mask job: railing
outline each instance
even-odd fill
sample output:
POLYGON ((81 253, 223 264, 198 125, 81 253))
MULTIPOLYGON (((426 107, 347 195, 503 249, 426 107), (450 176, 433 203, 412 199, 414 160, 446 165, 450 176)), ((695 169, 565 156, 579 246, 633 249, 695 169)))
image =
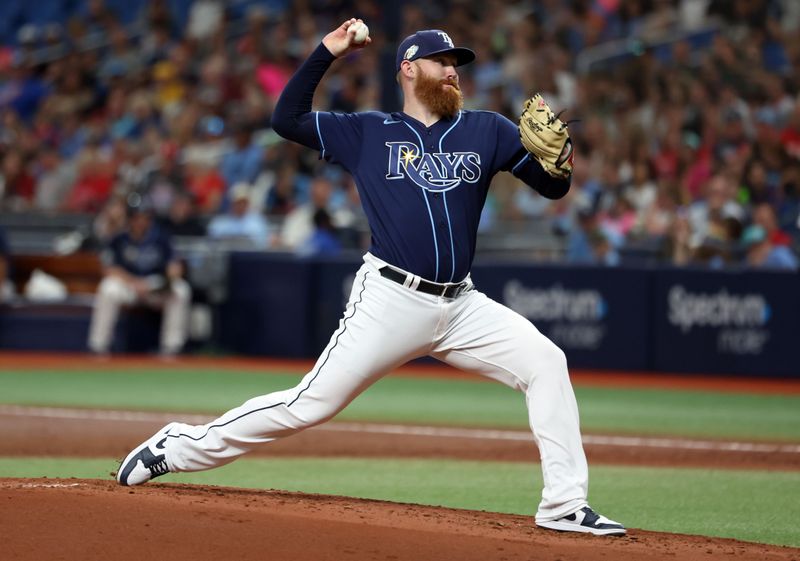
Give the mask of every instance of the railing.
POLYGON ((577 73, 583 75, 599 70, 606 69, 631 58, 641 56, 648 51, 653 52, 658 59, 669 58, 672 45, 687 40, 695 53, 691 61, 696 63, 697 55, 697 50, 708 46, 721 28, 721 24, 718 20, 711 18, 700 28, 688 30, 684 29, 672 29, 654 36, 642 37, 632 37, 609 41, 583 50, 576 56, 575 67, 577 73))

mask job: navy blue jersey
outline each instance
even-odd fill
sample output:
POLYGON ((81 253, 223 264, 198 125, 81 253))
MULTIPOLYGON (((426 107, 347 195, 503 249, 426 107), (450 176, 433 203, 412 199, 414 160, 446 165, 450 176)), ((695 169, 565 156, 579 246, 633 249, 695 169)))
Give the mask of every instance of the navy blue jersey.
POLYGON ((0 277, 0 287, 4 280, 12 278, 13 277, 12 264, 10 258, 10 251, 8 243, 4 232, 2 228, 0 228, 0 263, 5 260, 6 269, 5 271, 7 279, 0 277))
POLYGON ((173 259, 173 250, 169 240, 158 227, 152 226, 141 241, 137 241, 132 239, 128 233, 124 232, 114 237, 103 257, 104 263, 108 266, 118 266, 133 275, 143 277, 154 275, 165 275, 168 263, 173 259))
POLYGON ((5 234, 2 228, 0 228, 0 256, 5 257, 9 255, 10 253, 9 247, 6 238, 5 234))
POLYGON ((546 196, 556 198, 566 193, 570 182, 552 178, 531 158, 520 143, 517 125, 498 113, 483 111, 461 111, 452 119, 443 119, 428 127, 402 112, 389 114, 378 112, 349 113, 309 112, 314 89, 333 58, 322 44, 293 77, 282 94, 273 117, 273 126, 279 134, 318 150, 325 160, 341 165, 353 175, 370 225, 372 237, 371 253, 389 263, 434 282, 459 282, 468 274, 474 256, 478 224, 492 177, 499 171, 510 171, 546 196))
POLYGON ((492 177, 500 170, 509 170, 523 158, 512 161, 517 152, 518 129, 511 121, 495 113, 478 111, 462 111, 453 120, 443 119, 429 127, 401 112, 390 114, 375 112, 344 114, 321 112, 314 114, 323 158, 342 165, 353 175, 372 231, 371 253, 387 262, 436 282, 458 282, 468 274, 475 249, 478 224, 492 177))

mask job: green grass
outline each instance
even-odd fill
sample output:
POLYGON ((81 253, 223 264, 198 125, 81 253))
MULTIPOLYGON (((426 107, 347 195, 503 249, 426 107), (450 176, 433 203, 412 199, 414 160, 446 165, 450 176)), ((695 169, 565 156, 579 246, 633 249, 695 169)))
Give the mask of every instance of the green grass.
MULTIPOLYGON (((800 472, 775 472, 594 466, 590 499, 595 508, 635 528, 724 537, 800 547, 795 521, 800 518, 800 472)), ((271 488, 533 515, 542 483, 539 467, 517 463, 419 460, 305 459, 245 459, 214 471, 166 476, 163 480, 240 487, 271 488)), ((233 370, 171 369, 158 370, 140 369, 79 372, 37 371, 0 371, 0 403, 75 407, 220 413, 257 395, 294 386, 300 377, 288 372, 264 374, 233 370)), ((704 391, 576 387, 584 431, 800 442, 800 396, 721 394, 704 391)), ((360 396, 338 417, 345 420, 520 428, 528 426, 522 395, 492 382, 388 377, 360 396)), ((117 466, 115 460, 99 459, 0 458, 0 476, 107 478, 117 466)))
POLYGON ((582 425, 595 431, 621 433, 673 434, 700 437, 706 436, 745 439, 771 439, 791 441, 800 441, 800 396, 762 395, 725 393, 700 391, 649 389, 576 388, 579 403, 582 425))
MULTIPOLYGON (((590 502, 597 510, 634 528, 732 538, 748 541, 800 547, 796 523, 800 516, 800 473, 693 469, 596 466, 591 469, 590 502)), ((533 516, 542 482, 538 464, 441 460, 303 459, 245 459, 212 471, 187 474, 169 474, 158 481, 256 488, 270 488, 529 515, 533 516)), ((114 460, 99 459, 0 458, 0 477, 67 477, 108 479, 117 465, 114 460)))
MULTIPOLYGON (((254 396, 294 386, 300 378, 293 373, 260 374, 231 370, 156 370, 139 369, 127 371, 56 372, 52 371, 0 371, 0 403, 220 413, 254 396)), ((680 390, 577 387, 576 391, 581 411, 582 426, 585 431, 763 440, 800 441, 800 396, 729 394, 680 390)), ((528 426, 522 395, 494 382, 408 378, 388 376, 369 389, 340 414, 339 419, 435 424, 521 428, 528 426)))

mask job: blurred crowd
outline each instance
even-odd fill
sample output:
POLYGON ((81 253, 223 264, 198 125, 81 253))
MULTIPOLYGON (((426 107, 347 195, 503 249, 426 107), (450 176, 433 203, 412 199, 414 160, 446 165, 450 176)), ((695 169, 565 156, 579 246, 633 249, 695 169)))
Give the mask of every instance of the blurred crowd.
POLYGON ((572 190, 564 200, 547 201, 506 173, 496 176, 480 227, 485 232, 500 232, 531 221, 545 222, 571 262, 614 265, 639 255, 675 265, 775 267, 797 270, 800 230, 800 3, 793 0, 452 0, 445 2, 398 2, 400 19, 380 2, 361 0, 240 1, 196 0, 180 18, 163 1, 142 1, 133 21, 123 21, 104 0, 91 0, 59 25, 20 28, 16 42, 0 51, 0 204, 3 212, 93 213, 94 238, 101 245, 123 229, 127 206, 146 205, 172 235, 246 239, 257 248, 278 248, 310 255, 366 247, 364 218, 352 178, 334 166, 322 166, 316 153, 280 139, 268 127, 273 107, 289 76, 327 33, 349 16, 362 17, 370 26, 373 45, 332 68, 318 90, 314 108, 338 111, 387 110, 385 90, 397 86, 381 67, 384 52, 393 60, 396 42, 417 29, 445 28, 457 44, 476 50, 476 62, 459 70, 466 109, 496 110, 515 121, 525 98, 538 90, 555 109, 564 109, 577 150, 572 190), (86 48, 88 38, 101 47, 86 48))

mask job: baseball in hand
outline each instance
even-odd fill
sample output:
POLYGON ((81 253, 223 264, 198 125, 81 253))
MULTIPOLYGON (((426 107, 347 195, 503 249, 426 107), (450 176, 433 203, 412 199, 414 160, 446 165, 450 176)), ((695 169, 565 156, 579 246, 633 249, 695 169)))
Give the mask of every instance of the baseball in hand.
POLYGON ((369 34, 369 30, 366 24, 362 22, 356 22, 353 26, 355 33, 353 38, 353 42, 357 44, 361 44, 365 42, 369 34))

